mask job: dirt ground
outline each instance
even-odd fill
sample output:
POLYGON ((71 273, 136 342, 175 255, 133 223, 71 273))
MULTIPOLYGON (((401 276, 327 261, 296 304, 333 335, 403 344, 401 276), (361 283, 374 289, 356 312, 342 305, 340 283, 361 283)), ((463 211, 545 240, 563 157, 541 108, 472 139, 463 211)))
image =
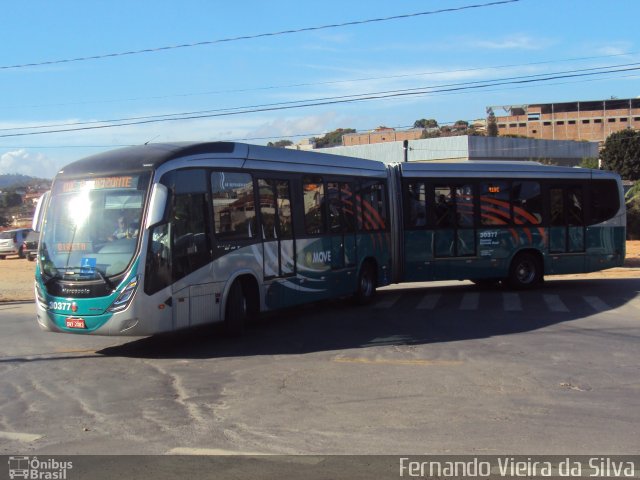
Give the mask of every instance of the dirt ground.
MULTIPOLYGON (((12 256, 0 261, 0 302, 21 301, 27 301, 34 299, 33 283, 35 263, 27 260, 12 256)), ((640 241, 628 241, 626 248, 626 259, 624 267, 611 269, 604 271, 587 274, 566 275, 562 278, 608 278, 631 277, 640 277, 640 241)))

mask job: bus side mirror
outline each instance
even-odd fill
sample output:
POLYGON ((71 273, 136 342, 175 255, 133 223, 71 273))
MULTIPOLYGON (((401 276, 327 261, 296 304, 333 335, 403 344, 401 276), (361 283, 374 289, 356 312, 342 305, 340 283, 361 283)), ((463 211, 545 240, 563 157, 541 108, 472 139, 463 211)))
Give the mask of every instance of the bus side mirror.
POLYGON ((40 232, 43 223, 45 210, 50 196, 51 191, 47 191, 38 199, 36 207, 32 221, 32 229, 37 232, 40 232))
POLYGON ((159 184, 154 184, 150 199, 149 208, 149 214, 148 214, 145 228, 147 229, 154 225, 162 222, 165 218, 167 202, 169 195, 169 190, 165 185, 159 184))

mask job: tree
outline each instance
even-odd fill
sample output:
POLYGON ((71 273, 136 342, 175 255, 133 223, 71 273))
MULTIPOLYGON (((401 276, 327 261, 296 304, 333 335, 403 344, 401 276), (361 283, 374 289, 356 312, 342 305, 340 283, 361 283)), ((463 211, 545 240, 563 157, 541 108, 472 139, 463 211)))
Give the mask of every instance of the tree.
POLYGON ((268 142, 267 146, 271 147, 282 148, 293 145, 293 142, 290 140, 286 140, 282 139, 284 140, 279 140, 275 142, 268 142))
POLYGON ((459 120, 455 122, 453 126, 453 129, 458 130, 467 130, 469 127, 469 121, 459 120))
POLYGON ((492 109, 490 112, 487 119, 487 136, 492 137, 497 137, 499 134, 497 122, 496 117, 492 109))
POLYGON ((604 146, 600 154, 603 169, 614 171, 620 174, 622 178, 630 180, 636 180, 640 179, 640 131, 636 131, 631 129, 626 129, 611 134, 606 140, 604 146))
POLYGON ((413 127, 416 128, 425 128, 423 129, 432 128, 438 128, 438 124, 436 120, 434 119, 424 119, 424 118, 415 121, 413 127))
POLYGON ((342 135, 350 133, 354 133, 357 131, 355 129, 345 128, 347 129, 339 128, 335 130, 326 134, 322 137, 313 139, 315 142, 316 148, 327 148, 342 145, 342 135))
POLYGON ((598 169, 599 167, 599 163, 597 158, 589 157, 585 157, 587 158, 583 158, 579 166, 582 168, 594 169, 598 169))

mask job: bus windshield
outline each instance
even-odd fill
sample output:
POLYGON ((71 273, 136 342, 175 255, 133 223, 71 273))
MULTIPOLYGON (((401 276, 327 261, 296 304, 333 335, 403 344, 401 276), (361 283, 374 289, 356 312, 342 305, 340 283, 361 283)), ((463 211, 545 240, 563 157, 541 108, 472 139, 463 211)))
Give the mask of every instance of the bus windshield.
POLYGON ((123 273, 129 265, 136 251, 145 197, 149 181, 147 173, 109 177, 65 180, 54 185, 43 230, 40 251, 41 264, 44 275, 77 281, 111 277, 123 273))

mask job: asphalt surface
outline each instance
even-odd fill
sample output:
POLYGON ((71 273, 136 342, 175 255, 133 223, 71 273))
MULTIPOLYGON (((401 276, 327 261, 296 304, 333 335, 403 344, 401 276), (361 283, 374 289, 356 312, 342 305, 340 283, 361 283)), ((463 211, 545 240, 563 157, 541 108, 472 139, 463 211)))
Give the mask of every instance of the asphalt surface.
POLYGON ((251 325, 243 337, 229 338, 218 327, 145 338, 75 336, 42 332, 36 326, 33 303, 0 303, 0 454, 275 454, 632 454, 640 451, 640 279, 548 280, 538 291, 512 292, 501 289, 483 290, 463 281, 404 285, 383 289, 372 306, 357 307, 345 300, 325 302, 266 316, 251 325))

